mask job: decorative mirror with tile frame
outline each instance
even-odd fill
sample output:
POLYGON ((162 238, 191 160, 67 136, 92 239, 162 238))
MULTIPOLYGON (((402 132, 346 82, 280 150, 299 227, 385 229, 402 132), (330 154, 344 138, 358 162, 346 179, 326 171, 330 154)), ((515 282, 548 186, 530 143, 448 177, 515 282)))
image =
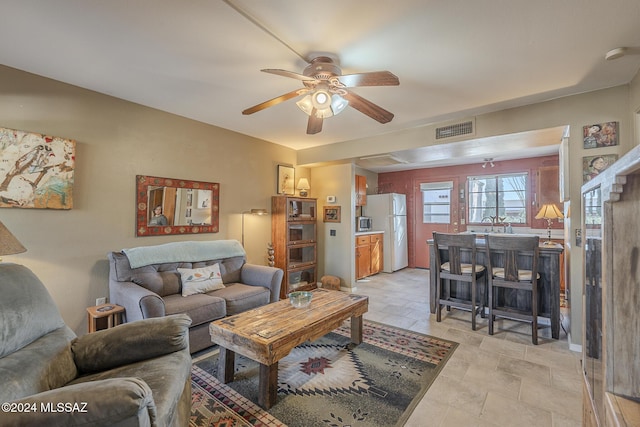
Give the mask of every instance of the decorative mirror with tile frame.
POLYGON ((136 180, 136 237, 149 236, 210 233, 219 232, 219 194, 220 184, 216 183, 137 175, 136 180))

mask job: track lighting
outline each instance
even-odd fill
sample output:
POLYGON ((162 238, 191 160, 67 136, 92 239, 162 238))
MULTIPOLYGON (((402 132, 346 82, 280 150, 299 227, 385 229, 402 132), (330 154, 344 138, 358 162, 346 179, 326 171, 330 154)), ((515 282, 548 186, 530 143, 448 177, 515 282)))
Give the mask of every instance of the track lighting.
POLYGON ((488 163, 492 169, 495 166, 493 160, 493 158, 485 158, 483 163, 482 168, 486 168, 487 166, 488 163))

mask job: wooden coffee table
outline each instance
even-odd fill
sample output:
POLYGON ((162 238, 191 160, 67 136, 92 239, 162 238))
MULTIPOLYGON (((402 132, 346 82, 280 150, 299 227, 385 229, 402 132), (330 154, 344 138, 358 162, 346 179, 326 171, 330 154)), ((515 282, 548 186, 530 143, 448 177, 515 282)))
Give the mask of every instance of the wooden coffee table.
POLYGON ((218 379, 224 383, 233 382, 234 372, 235 352, 260 363, 258 404, 267 409, 275 404, 277 397, 278 361, 290 353, 293 348, 306 341, 318 339, 340 326, 344 320, 351 318, 351 341, 359 345, 362 341, 362 315, 368 311, 368 297, 325 289, 315 289, 311 304, 305 308, 293 308, 287 299, 212 322, 209 328, 212 341, 220 346, 220 352, 218 364, 218 379))

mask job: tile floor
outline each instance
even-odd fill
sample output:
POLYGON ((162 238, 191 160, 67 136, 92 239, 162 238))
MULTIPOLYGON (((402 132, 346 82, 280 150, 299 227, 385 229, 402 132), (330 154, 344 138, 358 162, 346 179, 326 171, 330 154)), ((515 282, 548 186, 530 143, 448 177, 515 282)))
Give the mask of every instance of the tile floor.
POLYGON ((356 293, 370 296, 369 311, 364 318, 451 340, 460 344, 443 370, 404 426, 409 427, 440 426, 463 427, 549 426, 582 426, 582 392, 580 354, 569 350, 566 334, 561 330, 560 340, 550 339, 550 326, 542 326, 539 330, 539 346, 531 344, 530 324, 500 319, 495 325, 494 336, 488 336, 487 321, 477 316, 477 331, 471 331, 470 312, 460 310, 444 311, 442 322, 438 323, 429 311, 429 270, 407 268, 391 274, 381 273, 356 283, 356 293))

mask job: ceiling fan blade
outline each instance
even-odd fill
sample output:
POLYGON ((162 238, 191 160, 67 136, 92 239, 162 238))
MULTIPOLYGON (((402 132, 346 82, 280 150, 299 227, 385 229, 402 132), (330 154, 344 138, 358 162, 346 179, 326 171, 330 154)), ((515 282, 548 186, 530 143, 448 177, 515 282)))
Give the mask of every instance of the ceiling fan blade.
POLYGON ((342 97, 349 101, 349 105, 364 114, 383 124, 389 122, 394 118, 394 114, 350 91, 346 91, 347 93, 342 97))
POLYGON ((310 116, 309 117, 307 129, 307 134, 314 134, 319 133, 322 129, 323 122, 323 118, 316 115, 316 113, 317 109, 313 108, 310 116))
POLYGON ((285 70, 279 69, 263 69, 260 71, 264 72, 292 78, 299 80, 306 81, 312 81, 317 82, 317 80, 311 77, 306 76, 301 74, 285 70))
POLYGON ((245 109, 241 114, 248 115, 254 113, 288 100, 304 94, 310 90, 307 88, 302 88, 282 95, 249 108, 245 109))
POLYGON ((346 87, 367 86, 388 86, 399 85, 399 80, 397 76, 388 71, 377 71, 379 72, 374 72, 350 74, 338 76, 338 78, 346 87))

